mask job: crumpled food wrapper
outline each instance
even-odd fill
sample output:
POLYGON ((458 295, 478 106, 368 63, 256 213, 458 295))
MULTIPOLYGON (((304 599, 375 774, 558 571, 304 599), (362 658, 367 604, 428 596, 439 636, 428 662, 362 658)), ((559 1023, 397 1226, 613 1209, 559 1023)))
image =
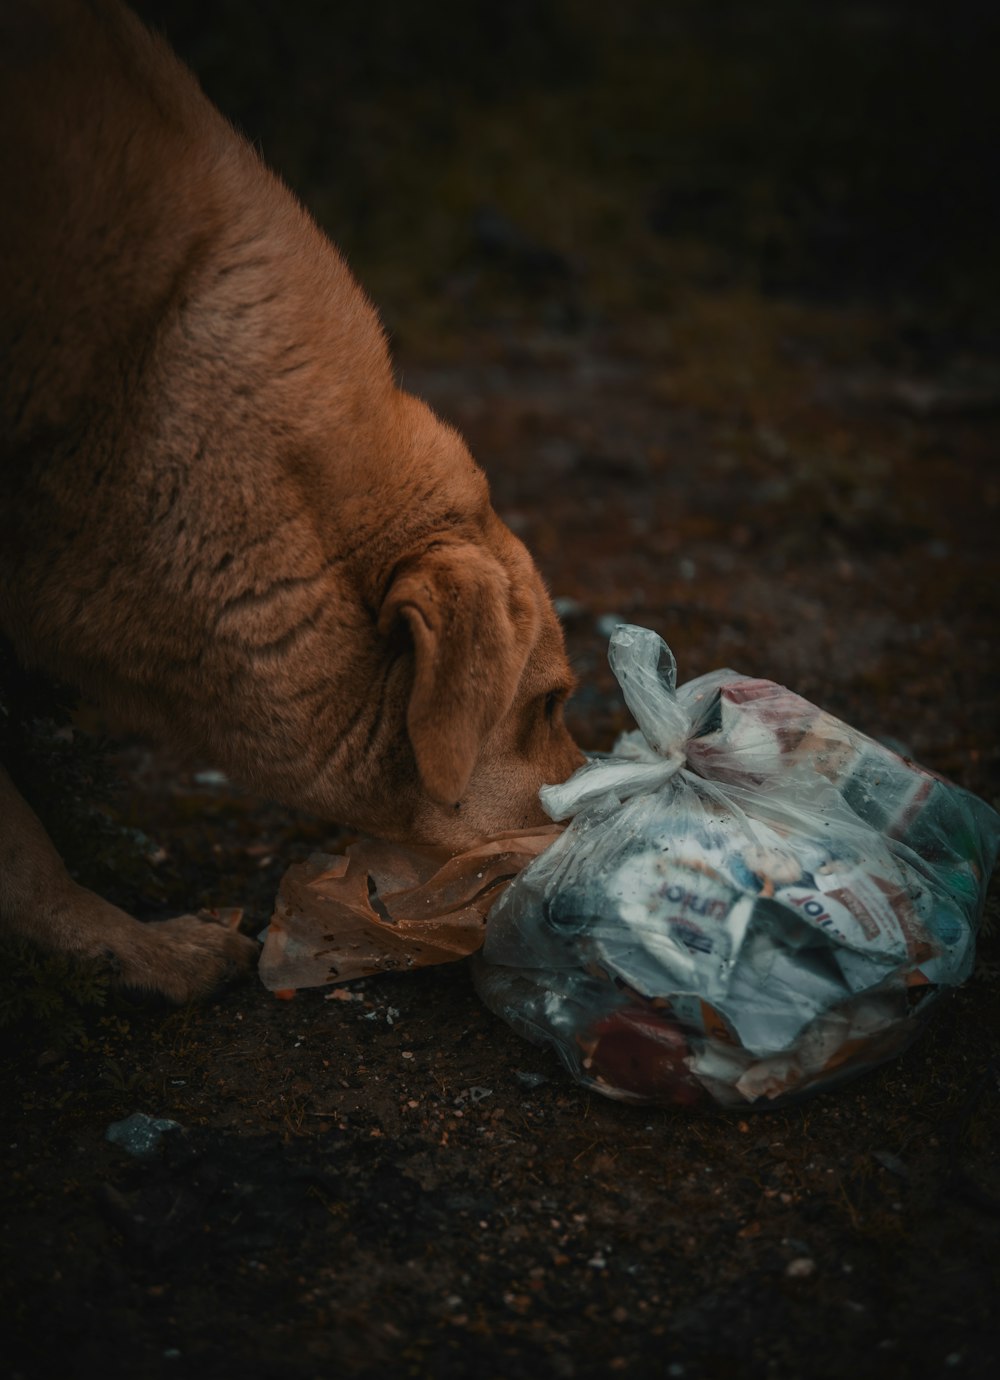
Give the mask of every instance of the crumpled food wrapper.
POLYGON ((282 880, 260 960, 259 974, 265 986, 284 995, 300 988, 328 985, 378 973, 445 963, 466 957, 483 944, 486 915, 504 886, 561 833, 552 825, 531 830, 508 832, 455 856, 446 850, 365 840, 348 846, 344 855, 314 854, 304 863, 291 866, 282 880))
POLYGON ((612 1097, 639 1102, 771 1105, 872 1067, 907 1046, 939 994, 965 980, 973 967, 975 934, 1000 839, 1000 816, 982 801, 858 732, 782 686, 722 669, 676 688, 674 656, 654 631, 622 624, 611 637, 610 661, 640 730, 622 736, 611 756, 588 763, 564 784, 542 790, 543 803, 553 819, 572 819, 568 828, 504 893, 490 915, 485 946, 473 962, 478 990, 486 1003, 526 1037, 553 1046, 578 1080, 612 1097))

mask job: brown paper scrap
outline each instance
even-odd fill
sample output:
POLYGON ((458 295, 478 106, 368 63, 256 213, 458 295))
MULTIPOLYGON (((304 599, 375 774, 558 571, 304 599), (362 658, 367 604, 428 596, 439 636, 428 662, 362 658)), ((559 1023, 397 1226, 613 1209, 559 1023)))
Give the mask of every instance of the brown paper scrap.
POLYGON ((387 971, 407 969, 455 961, 477 950, 483 942, 486 916, 507 883, 560 835, 558 825, 505 833, 455 856, 443 849, 391 844, 369 839, 349 846, 344 855, 314 854, 304 863, 291 866, 282 879, 258 971, 265 986, 281 994, 297 988, 330 984, 387 971))

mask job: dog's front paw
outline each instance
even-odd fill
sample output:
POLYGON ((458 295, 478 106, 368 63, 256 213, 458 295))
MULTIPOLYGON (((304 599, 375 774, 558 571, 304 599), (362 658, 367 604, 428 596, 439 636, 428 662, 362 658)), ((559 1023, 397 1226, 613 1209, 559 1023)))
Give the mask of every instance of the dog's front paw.
POLYGON ((10 936, 25 939, 44 950, 103 965, 115 985, 160 996, 179 1004, 206 996, 225 983, 247 975, 258 961, 259 945, 236 930, 240 912, 207 913, 201 918, 189 914, 169 921, 144 924, 70 878, 41 824, 0 766, 0 943, 10 936))
POLYGON ((186 914, 170 920, 138 924, 128 933, 127 941, 107 946, 116 985, 159 995, 176 1005, 205 998, 221 987, 246 978, 257 964, 261 948, 256 941, 240 933, 233 925, 212 917, 186 914))

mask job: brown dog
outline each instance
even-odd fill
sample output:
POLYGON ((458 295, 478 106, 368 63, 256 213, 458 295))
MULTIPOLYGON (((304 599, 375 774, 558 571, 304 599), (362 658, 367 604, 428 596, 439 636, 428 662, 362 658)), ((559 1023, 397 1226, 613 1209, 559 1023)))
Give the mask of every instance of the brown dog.
MULTIPOLYGON (((558 622, 530 556, 491 509, 486 481, 456 434, 395 386, 380 323, 333 246, 202 94, 191 73, 116 0, 0 0, 0 628, 25 664, 42 668, 92 694, 127 726, 201 755, 265 794, 388 838, 464 845, 482 835, 539 822, 538 786, 564 779, 581 758, 560 716, 572 683, 558 622)), ((252 960, 251 941, 190 917, 144 926, 70 880, 38 820, 0 767, 0 922, 46 946, 90 956, 111 953, 124 982, 182 1000, 210 990, 228 966, 252 960)))

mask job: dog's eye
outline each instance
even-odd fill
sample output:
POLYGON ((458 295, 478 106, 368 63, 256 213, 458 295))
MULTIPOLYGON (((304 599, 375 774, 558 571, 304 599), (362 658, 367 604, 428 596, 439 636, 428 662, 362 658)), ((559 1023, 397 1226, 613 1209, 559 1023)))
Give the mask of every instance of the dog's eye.
POLYGON ((551 723, 554 720, 562 702, 562 695, 556 691, 551 691, 545 696, 544 705, 544 712, 546 720, 551 723))

